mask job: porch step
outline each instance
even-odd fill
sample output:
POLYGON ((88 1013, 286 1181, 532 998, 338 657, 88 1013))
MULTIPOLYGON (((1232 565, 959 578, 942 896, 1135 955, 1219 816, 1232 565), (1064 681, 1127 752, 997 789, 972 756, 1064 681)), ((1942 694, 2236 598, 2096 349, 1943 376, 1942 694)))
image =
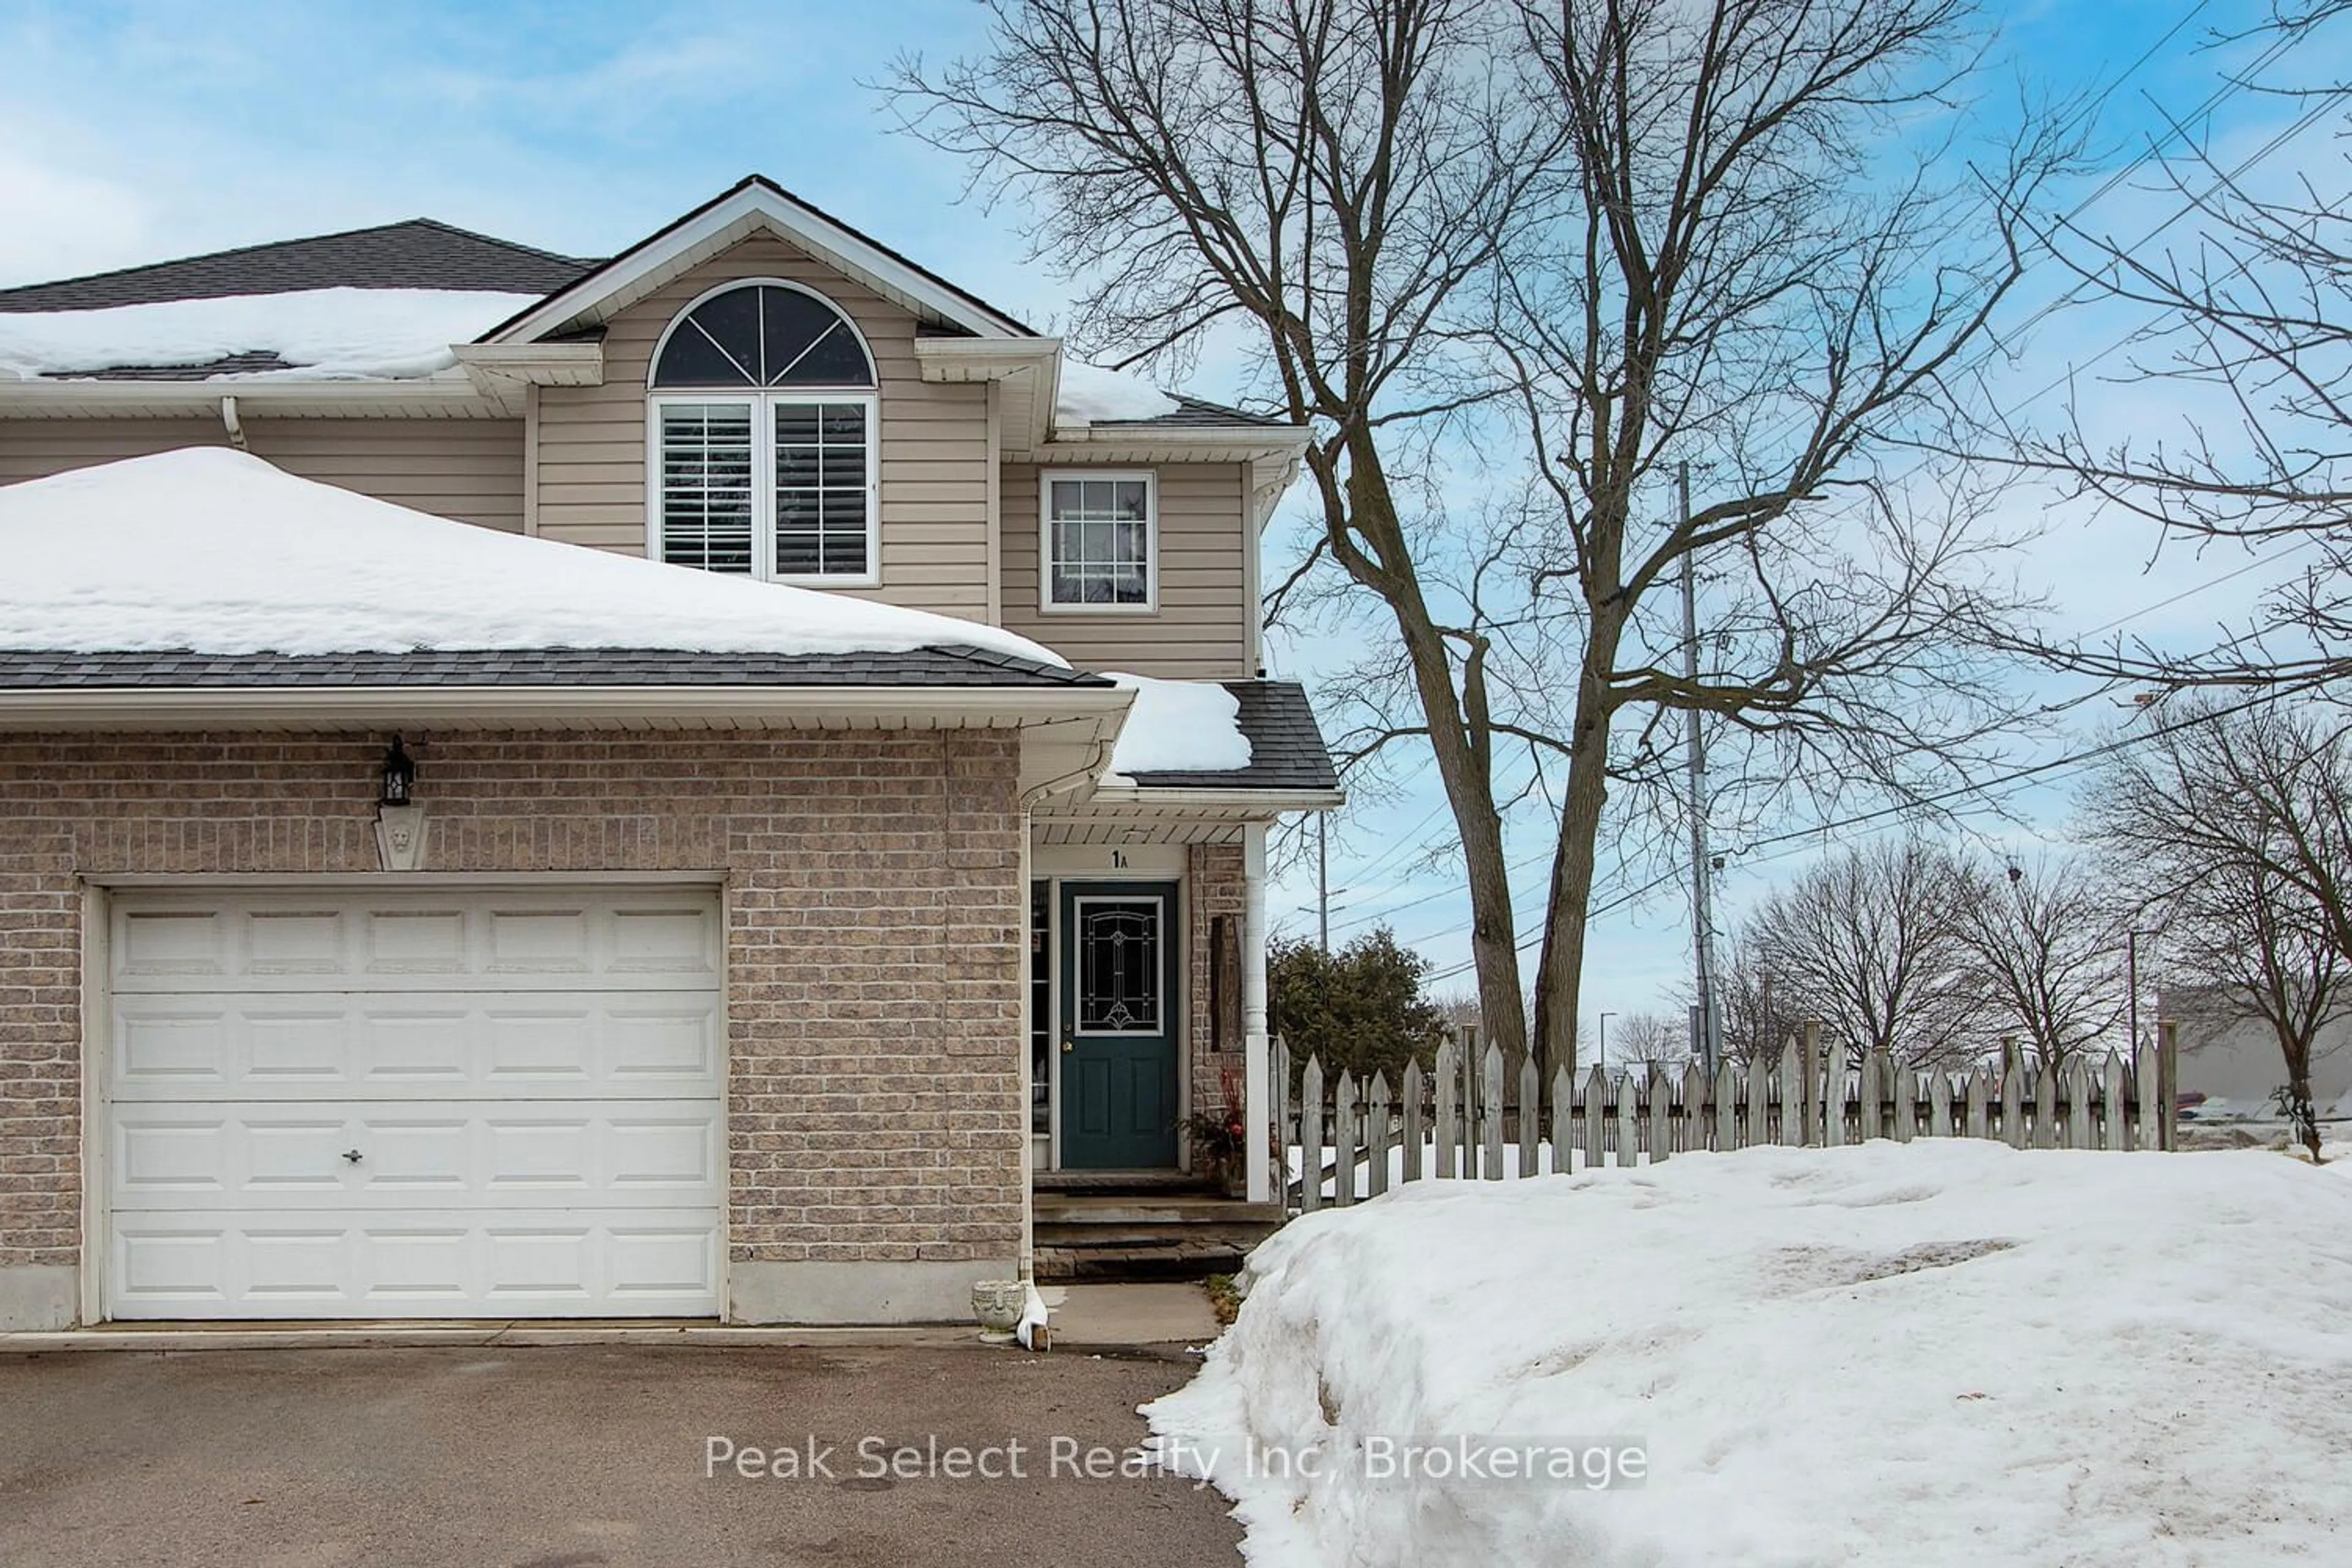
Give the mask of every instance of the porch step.
POLYGON ((1036 1272, 1040 1279, 1052 1281, 1195 1279, 1236 1270, 1252 1248, 1281 1227, 1288 1216, 1279 1205, 1249 1203, 1206 1194, 1079 1194, 1040 1192, 1034 1196, 1036 1272))
POLYGON ((1037 1194, 1055 1193, 1143 1193, 1182 1192, 1211 1195, 1215 1192, 1204 1177, 1179 1170, 1148 1169, 1144 1170, 1038 1170, 1032 1173, 1032 1187, 1037 1194))
POLYGON ((1276 1229, 1287 1216, 1281 1205, 1254 1203, 1211 1194, 1076 1194, 1039 1192, 1033 1196, 1033 1213, 1040 1231, 1048 1226, 1126 1227, 1139 1225, 1223 1224, 1265 1225, 1276 1229))

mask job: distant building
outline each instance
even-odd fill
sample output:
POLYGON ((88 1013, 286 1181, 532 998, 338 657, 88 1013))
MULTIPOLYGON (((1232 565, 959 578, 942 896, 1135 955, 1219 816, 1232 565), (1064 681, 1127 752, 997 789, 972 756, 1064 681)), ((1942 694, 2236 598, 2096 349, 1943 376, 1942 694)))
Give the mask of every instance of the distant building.
MULTIPOLYGON (((2201 1117, 2275 1116, 2274 1091, 2285 1083, 2284 1059, 2270 1025, 2223 1005, 2213 992, 2182 991, 2165 997, 2160 1014, 2179 1020, 2179 1085, 2182 1095, 2203 1094, 2205 1101, 2196 1111, 2201 1117)), ((2352 1015, 2333 1019, 2322 1028, 2312 1056, 2313 1097, 2323 1119, 2352 1117, 2352 1015)))

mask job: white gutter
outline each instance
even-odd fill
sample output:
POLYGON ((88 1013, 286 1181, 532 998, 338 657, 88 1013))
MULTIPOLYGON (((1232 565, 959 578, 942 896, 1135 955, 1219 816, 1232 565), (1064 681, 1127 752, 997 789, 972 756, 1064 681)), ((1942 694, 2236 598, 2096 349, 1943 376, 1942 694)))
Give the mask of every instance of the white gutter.
POLYGON ((201 727, 234 723, 362 727, 402 720, 475 722, 492 726, 668 729, 732 724, 754 728, 796 725, 841 730, 913 726, 999 728, 1080 720, 1122 721, 1134 694, 1116 688, 1038 689, 926 689, 670 686, 392 686, 286 688, 52 688, 0 689, 0 728, 68 730, 201 727))
POLYGON ((236 396, 233 395, 223 395, 220 400, 220 411, 225 431, 233 448, 240 452, 247 450, 247 441, 239 417, 236 396))
POLYGON ((388 381, 337 381, 244 376, 196 381, 87 380, 0 381, 0 415, 137 416, 156 409, 192 413, 211 413, 224 395, 235 395, 247 415, 295 410, 358 415, 394 405, 432 405, 440 415, 507 417, 510 401, 486 394, 469 376, 455 374, 388 381))
POLYGON ((602 342, 577 342, 451 345, 458 363, 473 377, 492 376, 504 380, 540 385, 579 386, 602 384, 604 378, 604 348, 602 342))
POLYGON ((1310 432, 1292 427, 1238 425, 1168 426, 1145 424, 1054 427, 1049 438, 1033 449, 1036 461, 1091 462, 1151 460, 1250 462, 1297 460, 1311 441, 1310 432))
POLYGON ((1146 806, 1179 812, 1215 811, 1244 813, 1334 810, 1346 804, 1346 794, 1339 789, 1321 790, 1232 786, 1218 788, 1105 784, 1097 787, 1090 795, 1090 804, 1117 806, 1146 806))

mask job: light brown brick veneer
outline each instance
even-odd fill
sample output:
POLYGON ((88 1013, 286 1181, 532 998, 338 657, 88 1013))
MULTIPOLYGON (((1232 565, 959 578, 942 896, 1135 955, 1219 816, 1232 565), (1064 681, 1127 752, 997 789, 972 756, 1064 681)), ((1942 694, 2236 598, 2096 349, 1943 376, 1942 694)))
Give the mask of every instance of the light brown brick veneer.
MULTIPOLYGON (((440 733, 409 738, 431 822, 428 868, 444 872, 721 871, 727 889, 729 1231, 732 1264, 999 1264, 1020 1250, 1026 1127, 1019 1021, 1026 900, 1021 883, 1016 739, 1000 732, 957 731, 819 737, 782 734, 440 733)), ((328 737, 226 733, 135 736, 0 735, 0 1265, 77 1265, 80 1230, 81 879, 116 874, 373 872, 381 733, 328 737)))

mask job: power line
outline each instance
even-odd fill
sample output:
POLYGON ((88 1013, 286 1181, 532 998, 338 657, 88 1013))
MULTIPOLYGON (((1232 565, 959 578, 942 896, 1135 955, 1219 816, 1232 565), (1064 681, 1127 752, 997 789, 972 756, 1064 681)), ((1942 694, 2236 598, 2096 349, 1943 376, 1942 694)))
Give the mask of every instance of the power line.
MULTIPOLYGON (((2078 635, 2082 637, 2096 636, 2203 593, 2267 565, 2273 565, 2317 542, 2316 539, 2307 539, 2136 609, 2078 635)), ((1768 839, 1757 840, 1750 847, 1787 841, 1849 825, 1845 822, 1796 830, 1768 839)), ((1404 942, 1410 947, 1461 934, 1468 928, 1457 926, 1404 942)), ((1460 891, 1450 886, 1394 907, 1401 909, 1423 905, 1460 891)), ((1522 871, 1550 857, 1552 851, 1547 850, 1507 864, 1507 872, 1522 871)), ((1524 921, 1538 910, 1543 900, 1537 898, 1525 908, 1513 907, 1514 921, 1524 921)), ((1918 803, 1909 803, 1887 809, 1890 816, 1911 809, 1918 803)), ((1765 864, 1782 857, 1766 857, 1759 860, 1748 858, 1748 864, 1765 864)), ((1649 884, 1643 892, 1663 885, 1661 881, 1649 884)), ((1997 779, 1987 788, 1997 786, 2006 781, 1997 779)))
MULTIPOLYGON (((2159 158, 2167 145, 2247 88, 2254 77, 2284 54, 2292 39, 2282 36, 2184 117, 2165 116, 2170 127, 2138 155, 2116 170, 2059 219, 2060 227, 2071 225, 2143 167, 2159 158)), ((1907 813, 1919 807, 2012 784, 2023 784, 2072 763, 2092 761, 2117 750, 2117 743, 2031 767, 1979 785, 1971 785, 1761 840, 1749 847, 1790 842, 1907 813)), ((2315 122, 2352 89, 2345 86, 2319 95, 2310 110, 2209 187, 2204 197, 2191 197, 2128 248, 2136 249, 2152 241, 2227 184, 2232 183, 2315 122)), ((2066 130, 2081 124, 2208 7, 2210 0, 2198 0, 2170 27, 2066 121, 2066 130)), ((2078 299, 2094 280, 2084 279, 2014 326, 1992 334, 1965 370, 1978 370, 2008 347, 2011 340, 2078 299)), ((2282 558, 2284 551, 2077 635, 2096 636, 2282 558)), ((2013 413, 2065 384, 2080 368, 2095 363, 2128 344, 2144 329, 2137 329, 2011 406, 2013 413)), ((1458 889, 1449 887, 1360 916, 1346 924, 1359 924, 1450 897, 1458 889)), ((1588 920, 1623 906, 1675 880, 1680 872, 1669 872, 1607 904, 1588 910, 1588 920)), ((1549 850, 1507 866, 1507 872, 1524 869, 1549 857, 1549 850)), ((1475 967, 1475 960, 1431 975, 1433 981, 1449 978, 1475 967)), ((2020 277, 2056 253, 2045 244, 2038 257, 2027 262, 2020 277)), ((1515 947, 1522 953, 1541 940, 1540 934, 1515 947)), ((1458 928, 1417 941, 1439 940, 1466 928, 1458 928)), ((1440 813, 1433 810, 1412 832, 1417 834, 1440 813)), ((2242 710, 2252 703, 2207 716, 2215 719, 2242 710)), ((2148 735, 2169 732, 2160 728, 2148 735)), ((1526 918, 1515 909, 1515 920, 1526 918)))
MULTIPOLYGON (((2110 741, 2080 752, 2024 767, 1980 784, 1966 784, 1912 801, 1752 841, 1748 850, 1780 845, 1797 846, 1781 854, 1755 857, 1743 850, 1738 857, 1748 866, 1769 864, 1801 851, 1801 841, 1905 815, 1914 810, 1969 795, 1980 796, 1989 805, 2029 783, 2044 781, 2062 768, 2080 772, 2090 763, 2129 748, 2192 727, 2222 720, 2281 700, 2286 693, 2273 691, 2258 694, 2241 702, 2110 741)), ((1625 894, 1588 910, 1587 921, 1623 907, 1678 879, 1682 873, 1677 868, 1625 894)), ((1432 982, 1451 978, 1475 967, 1475 959, 1426 976, 1432 982)), ((1516 945, 1515 952, 1526 952, 1542 939, 1541 932, 1516 945)), ((1457 935, 1467 928, 1457 928, 1442 935, 1457 935)))

